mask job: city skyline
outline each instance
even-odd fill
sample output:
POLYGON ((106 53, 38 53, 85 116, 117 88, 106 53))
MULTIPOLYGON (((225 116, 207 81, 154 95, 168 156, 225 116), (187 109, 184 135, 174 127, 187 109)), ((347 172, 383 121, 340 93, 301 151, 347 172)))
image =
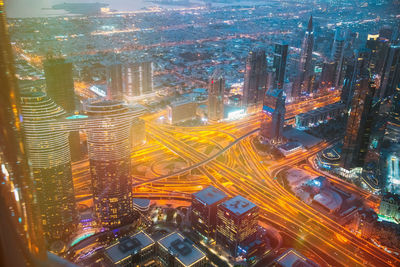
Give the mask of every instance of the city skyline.
MULTIPOLYGON (((52 7, 53 15, 47 16, 47 9, 37 17, 33 8, 30 18, 6 17, 5 7, 15 11, 22 2, 11 4, 0 0, 0 210, 0 265, 11 266, 279 266, 398 266, 400 262, 400 97, 400 28, 397 15, 398 1, 270 1, 230 1, 155 0, 114 10, 121 3, 61 3, 52 7)), ((36 6, 55 4, 49 1, 36 6)))

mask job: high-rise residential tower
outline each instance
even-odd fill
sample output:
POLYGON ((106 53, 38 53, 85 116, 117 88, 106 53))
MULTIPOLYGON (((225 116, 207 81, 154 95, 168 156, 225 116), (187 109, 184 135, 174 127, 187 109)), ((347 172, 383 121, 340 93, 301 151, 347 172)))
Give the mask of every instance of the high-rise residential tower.
POLYGON ((77 214, 75 204, 75 200, 71 169, 71 162, 68 138, 68 133, 60 129, 56 129, 50 125, 65 115, 65 111, 51 99, 43 93, 39 92, 26 92, 21 97, 22 116, 24 120, 24 124, 27 148, 27 152, 29 156, 39 206, 41 213, 41 221, 46 239, 49 243, 58 240, 63 240, 71 234, 77 222, 77 214))
POLYGON ((267 76, 267 65, 266 60, 265 51, 261 49, 257 49, 257 50, 250 52, 247 58, 245 71, 243 93, 243 98, 242 100, 243 106, 248 107, 256 106, 262 104, 262 103, 266 88, 267 76))
POLYGON ((86 112, 90 120, 102 122, 97 125, 89 128, 87 132, 88 136, 88 149, 92 182, 95 211, 103 227, 110 228, 115 228, 129 221, 132 215, 132 190, 130 148, 131 146, 130 142, 131 126, 133 115, 125 104, 121 101, 101 101, 90 103, 87 107, 86 112))
POLYGON ((224 115, 224 97, 225 85, 225 81, 220 70, 215 70, 209 81, 208 104, 208 116, 209 120, 214 121, 218 121, 223 119, 224 115))

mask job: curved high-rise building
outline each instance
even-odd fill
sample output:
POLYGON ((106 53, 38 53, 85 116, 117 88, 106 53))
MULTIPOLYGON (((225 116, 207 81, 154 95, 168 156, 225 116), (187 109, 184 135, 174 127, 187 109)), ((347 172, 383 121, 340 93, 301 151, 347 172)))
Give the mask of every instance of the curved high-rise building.
POLYGON ((132 183, 130 175, 130 134, 132 114, 126 105, 121 101, 101 101, 88 104, 86 111, 90 121, 97 121, 96 127, 89 126, 87 130, 88 138, 88 145, 95 211, 103 227, 110 228, 114 228, 119 226, 128 222, 132 214, 132 183))
POLYGON ((21 95, 21 105, 27 148, 27 152, 30 160, 37 197, 38 202, 41 214, 41 219, 46 240, 50 242, 68 237, 73 229, 77 218, 71 169, 71 161, 68 137, 68 132, 58 127, 53 127, 54 123, 65 115, 65 111, 46 95, 40 92, 29 92, 21 95))

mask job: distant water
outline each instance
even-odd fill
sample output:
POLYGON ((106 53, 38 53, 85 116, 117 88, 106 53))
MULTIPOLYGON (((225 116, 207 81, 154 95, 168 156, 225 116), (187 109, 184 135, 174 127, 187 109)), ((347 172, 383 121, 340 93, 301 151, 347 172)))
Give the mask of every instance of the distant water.
MULTIPOLYGON (((7 9, 7 15, 10 17, 17 17, 21 18, 32 17, 43 17, 64 15, 69 14, 62 10, 45 10, 42 8, 51 8, 52 5, 65 2, 70 3, 87 2, 85 3, 94 2, 108 3, 110 8, 120 11, 133 11, 138 10, 149 7, 156 6, 156 4, 142 0, 5 0, 7 9)), ((241 1, 241 4, 252 4, 266 2, 266 0, 251 0, 247 1, 241 1)), ((200 0, 192 0, 189 2, 200 4, 204 3, 200 0)), ((238 4, 239 2, 234 1, 230 4, 238 4)), ((219 6, 228 4, 215 4, 219 6)), ((174 7, 172 6, 163 6, 166 7, 174 7)))
POLYGON ((147 7, 156 6, 156 4, 142 0, 6 0, 7 13, 9 17, 42 17, 62 15, 67 13, 61 10, 43 10, 43 8, 51 8, 52 5, 65 2, 69 3, 86 2, 97 2, 106 3, 110 4, 109 8, 121 11, 133 11, 142 9, 147 7))

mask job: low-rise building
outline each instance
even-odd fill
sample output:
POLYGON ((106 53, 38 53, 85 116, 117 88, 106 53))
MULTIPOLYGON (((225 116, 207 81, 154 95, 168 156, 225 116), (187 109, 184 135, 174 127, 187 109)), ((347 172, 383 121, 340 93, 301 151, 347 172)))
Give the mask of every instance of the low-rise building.
POLYGON ((172 124, 182 122, 196 118, 197 105, 198 104, 188 99, 184 98, 174 102, 167 106, 167 118, 169 123, 172 124))
POLYGON ((157 242, 158 246, 158 257, 161 264, 166 267, 184 267, 188 266, 195 267, 203 267, 207 266, 208 260, 205 254, 198 248, 188 239, 183 236, 180 233, 174 232, 164 237, 157 242))
POLYGON ((111 265, 116 266, 124 267, 137 265, 152 261, 155 253, 155 242, 144 232, 142 231, 134 235, 120 239, 118 242, 110 246, 105 249, 105 254, 108 261, 111 265))

